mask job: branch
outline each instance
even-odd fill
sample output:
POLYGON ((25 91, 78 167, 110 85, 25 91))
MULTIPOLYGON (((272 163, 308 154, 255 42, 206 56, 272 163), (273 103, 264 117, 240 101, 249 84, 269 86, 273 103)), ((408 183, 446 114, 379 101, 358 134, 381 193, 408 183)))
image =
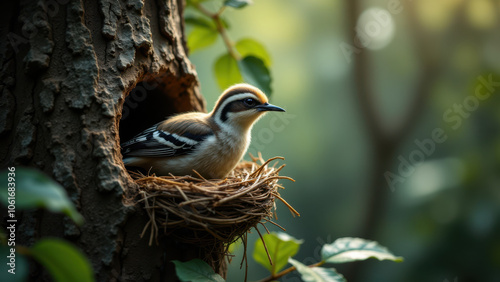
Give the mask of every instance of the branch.
POLYGON ((221 7, 218 12, 214 13, 211 12, 199 3, 195 3, 195 8, 199 10, 203 14, 213 20, 216 26, 218 32, 221 36, 228 52, 233 59, 237 60, 241 60, 241 56, 238 53, 234 47, 234 45, 230 39, 225 28, 220 16, 225 11, 225 6, 221 7))
MULTIPOLYGON (((417 21, 414 8, 412 3, 407 3, 412 6, 407 7, 410 23, 410 28, 414 35, 415 40, 414 45, 416 50, 417 56, 422 64, 420 75, 414 88, 413 101, 410 105, 406 115, 401 118, 402 121, 393 132, 389 132, 384 126, 376 106, 374 89, 371 78, 370 67, 369 52, 365 50, 354 56, 354 76, 356 79, 356 95, 361 108, 361 113, 366 124, 370 136, 374 141, 376 148, 381 147, 391 147, 395 150, 413 128, 421 114, 430 93, 432 85, 437 73, 437 60, 433 55, 427 39, 417 21)), ((357 38, 356 28, 357 20, 361 12, 360 1, 354 0, 346 2, 347 7, 349 34, 349 38, 357 38)))
POLYGON ((428 42, 433 42, 428 38, 426 38, 425 33, 418 21, 415 9, 414 3, 408 3, 408 15, 409 27, 414 39, 414 44, 416 55, 422 65, 419 77, 415 88, 414 99, 409 110, 392 137, 392 138, 398 145, 407 136, 417 122, 431 92, 433 84, 438 73, 438 58, 434 54, 428 42))
MULTIPOLYGON (((359 104, 361 108, 361 112, 371 138, 377 143, 383 143, 387 138, 385 131, 382 126, 380 117, 375 106, 373 88, 371 84, 368 54, 367 50, 363 50, 358 54, 354 55, 354 77, 356 80, 355 86, 356 90, 355 93, 358 99, 359 104)), ((347 13, 348 38, 352 38, 354 40, 357 36, 356 28, 358 18, 361 12, 360 4, 358 0, 349 0, 351 1, 346 1, 347 13)))
MULTIPOLYGON (((355 80, 356 93, 366 127, 372 142, 374 156, 370 187, 368 187, 366 209, 359 236, 366 238, 372 238, 383 217, 383 213, 388 197, 384 172, 392 166, 393 156, 399 146, 413 129, 419 119, 430 94, 433 83, 438 69, 435 67, 437 62, 433 56, 429 45, 421 28, 418 23, 413 5, 406 8, 409 14, 410 26, 410 32, 414 33, 416 55, 422 65, 416 85, 413 89, 413 100, 409 106, 407 111, 394 131, 389 131, 384 126, 376 105, 374 89, 371 79, 369 53, 367 49, 354 56, 354 64, 353 68, 355 80)), ((348 24, 349 30, 349 38, 357 38, 356 29, 357 21, 362 9, 360 0, 351 0, 346 2, 348 24)), ((361 265, 355 264, 346 271, 345 275, 355 281, 361 265)))

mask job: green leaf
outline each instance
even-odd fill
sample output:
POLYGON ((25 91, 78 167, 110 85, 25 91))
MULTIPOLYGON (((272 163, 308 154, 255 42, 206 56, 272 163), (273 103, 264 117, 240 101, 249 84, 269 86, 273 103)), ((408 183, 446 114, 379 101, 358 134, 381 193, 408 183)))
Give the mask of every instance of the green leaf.
POLYGON ((271 78, 269 70, 261 59, 254 56, 248 56, 237 62, 239 67, 239 68, 245 81, 259 88, 263 91, 269 96, 272 94, 270 83, 271 85, 271 78))
POLYGON ((20 281, 27 281, 29 273, 29 265, 26 257, 18 253, 14 252, 14 255, 10 252, 12 247, 4 245, 0 247, 0 281, 10 281, 15 282, 20 281), (14 266, 14 268, 11 267, 14 266))
POLYGON ((3 204, 9 204, 14 203, 16 209, 45 208, 53 212, 61 212, 69 216, 76 224, 82 224, 84 220, 82 216, 77 211, 62 186, 43 173, 35 169, 27 168, 17 168, 15 172, 3 171, 0 175, 1 182, 0 198, 3 204), (15 183, 15 191, 8 191, 8 187, 13 187, 8 183, 15 183), (13 181, 7 182, 11 176, 13 181))
POLYGON ((243 81, 243 79, 239 69, 237 61, 232 57, 228 54, 224 54, 215 61, 214 67, 214 71, 218 84, 221 89, 225 89, 230 86, 243 81))
POLYGON ((347 280, 333 268, 313 267, 311 268, 291 258, 289 260, 290 264, 296 267, 297 271, 301 274, 302 280, 306 282, 346 282, 347 280))
POLYGON ((226 18, 220 17, 221 22, 223 27, 228 30, 232 27, 231 26, 230 23, 225 19, 226 18))
POLYGON ((365 260, 371 258, 375 258, 379 260, 390 260, 398 262, 403 261, 403 258, 394 256, 388 249, 380 245, 374 241, 370 241, 358 238, 341 238, 332 243, 324 245, 321 252, 323 260, 328 263, 342 263, 354 261, 365 260))
POLYGON ((230 244, 228 248, 228 252, 231 253, 231 254, 235 252, 242 246, 242 242, 241 238, 237 240, 230 244))
POLYGON ((185 19, 185 23, 190 25, 202 27, 215 30, 217 28, 216 27, 214 22, 203 17, 197 16, 186 16, 185 19))
POLYGON ((198 50, 202 49, 211 45, 215 42, 218 36, 216 29, 210 28, 203 26, 198 25, 193 28, 187 39, 187 44, 191 52, 192 53, 198 50))
POLYGON ((219 274, 215 273, 213 269, 205 262, 199 259, 194 259, 187 262, 181 262, 177 260, 172 261, 175 265, 176 273, 178 277, 181 281, 202 282, 206 281, 223 282, 224 280, 219 274))
POLYGON ((252 1, 250 0, 225 0, 224 3, 225 6, 228 6, 239 9, 240 8, 242 8, 250 4, 252 4, 252 1))
POLYGON ((256 240, 253 256, 254 260, 259 263, 271 272, 271 274, 276 274, 287 265, 289 258, 294 256, 299 250, 300 246, 303 242, 302 240, 298 240, 285 233, 281 232, 276 233, 274 232, 270 234, 264 234, 263 237, 273 263, 273 265, 270 265, 268 257, 263 244, 261 240, 256 240))
POLYGON ((94 281, 93 271, 89 262, 83 253, 73 245, 61 239, 42 239, 33 246, 30 251, 35 260, 36 260, 46 268, 55 280, 61 282, 66 281, 81 282, 94 281))
POLYGON ((271 57, 263 45, 257 41, 253 39, 247 38, 240 40, 235 44, 235 47, 239 53, 242 57, 253 56, 259 58, 263 61, 265 66, 269 68, 271 65, 271 57))
POLYGON ((195 6, 197 4, 208 1, 206 0, 187 0, 186 3, 187 6, 195 6))

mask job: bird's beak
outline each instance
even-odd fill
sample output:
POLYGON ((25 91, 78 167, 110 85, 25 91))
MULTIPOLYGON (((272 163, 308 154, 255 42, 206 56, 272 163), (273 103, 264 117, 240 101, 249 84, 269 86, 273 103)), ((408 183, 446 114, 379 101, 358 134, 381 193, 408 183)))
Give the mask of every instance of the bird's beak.
POLYGON ((286 111, 282 108, 268 103, 264 103, 264 104, 259 105, 255 107, 258 111, 275 111, 284 112, 286 111))

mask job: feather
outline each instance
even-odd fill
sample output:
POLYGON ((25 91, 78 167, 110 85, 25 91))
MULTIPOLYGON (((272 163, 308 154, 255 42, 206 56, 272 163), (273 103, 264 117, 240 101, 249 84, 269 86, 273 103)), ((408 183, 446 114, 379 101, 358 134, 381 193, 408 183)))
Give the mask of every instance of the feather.
POLYGON ((188 154, 194 151, 199 144, 208 137, 215 134, 209 122, 206 121, 206 114, 200 113, 188 113, 186 114, 178 115, 170 118, 163 122, 158 123, 142 132, 130 140, 121 144, 122 150, 122 154, 124 158, 137 156, 144 157, 173 157, 188 154))
POLYGON ((186 113, 174 116, 170 118, 165 121, 158 124, 158 129, 161 130, 187 137, 191 136, 192 139, 196 139, 196 136, 204 136, 213 133, 215 130, 215 124, 211 123, 208 114, 199 112, 193 112, 189 113, 186 113))

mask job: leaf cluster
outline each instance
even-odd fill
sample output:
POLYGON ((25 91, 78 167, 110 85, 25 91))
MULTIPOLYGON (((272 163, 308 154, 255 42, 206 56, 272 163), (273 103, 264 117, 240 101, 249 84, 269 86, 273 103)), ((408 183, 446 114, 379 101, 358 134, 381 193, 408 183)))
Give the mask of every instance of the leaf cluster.
MULTIPOLYGON (((72 244, 62 239, 50 238, 43 238, 30 247, 16 245, 6 239, 5 230, 0 230, 2 241, 0 247, 0 255, 4 260, 12 253, 11 248, 15 249, 15 274, 8 273, 8 263, 2 263, 2 270, 0 274, 0 281, 26 281, 29 275, 28 258, 32 258, 46 268, 55 281, 76 281, 83 282, 94 281, 94 276, 92 268, 88 260, 82 252, 72 244)), ((83 217, 78 212, 61 185, 40 171, 29 168, 18 168, 13 171, 5 171, 0 173, 0 200, 2 204, 8 203, 16 208, 14 212, 39 208, 43 208, 53 212, 63 213, 71 218, 76 224, 81 225, 84 221, 83 217), (15 183, 15 187, 7 184, 8 178, 11 183, 15 183)))
POLYGON ((191 30, 187 37, 187 43, 189 50, 193 53, 212 45, 220 38, 223 40, 227 50, 215 60, 213 67, 214 72, 219 88, 224 89, 237 83, 246 82, 254 85, 261 89, 268 95, 272 94, 270 69, 271 65, 271 58, 265 47, 255 39, 249 38, 243 38, 234 43, 227 34, 230 24, 221 16, 226 7, 241 9, 252 3, 250 0, 225 0, 217 12, 212 12, 206 9, 202 4, 206 0, 189 0, 187 5, 197 11, 199 15, 191 16, 186 16, 185 20, 186 24, 190 26, 191 30))
MULTIPOLYGON (((270 272, 270 276, 259 282, 273 281, 284 276, 289 273, 296 271, 300 274, 303 281, 313 281, 324 282, 328 281, 339 282, 345 282, 346 279, 332 267, 325 267, 322 265, 330 265, 365 260, 371 258, 401 262, 404 258, 395 256, 386 248, 376 242, 358 238, 339 238, 332 243, 323 245, 321 251, 321 261, 310 265, 306 265, 292 258, 298 252, 303 241, 296 239, 286 233, 280 232, 263 235, 261 240, 256 240, 253 256, 254 260, 265 268, 270 272), (288 264, 292 265, 288 268, 284 269, 288 264)), ((217 274, 207 264, 199 260, 194 261, 182 262, 175 261, 177 275, 183 281, 225 281, 217 274)))

